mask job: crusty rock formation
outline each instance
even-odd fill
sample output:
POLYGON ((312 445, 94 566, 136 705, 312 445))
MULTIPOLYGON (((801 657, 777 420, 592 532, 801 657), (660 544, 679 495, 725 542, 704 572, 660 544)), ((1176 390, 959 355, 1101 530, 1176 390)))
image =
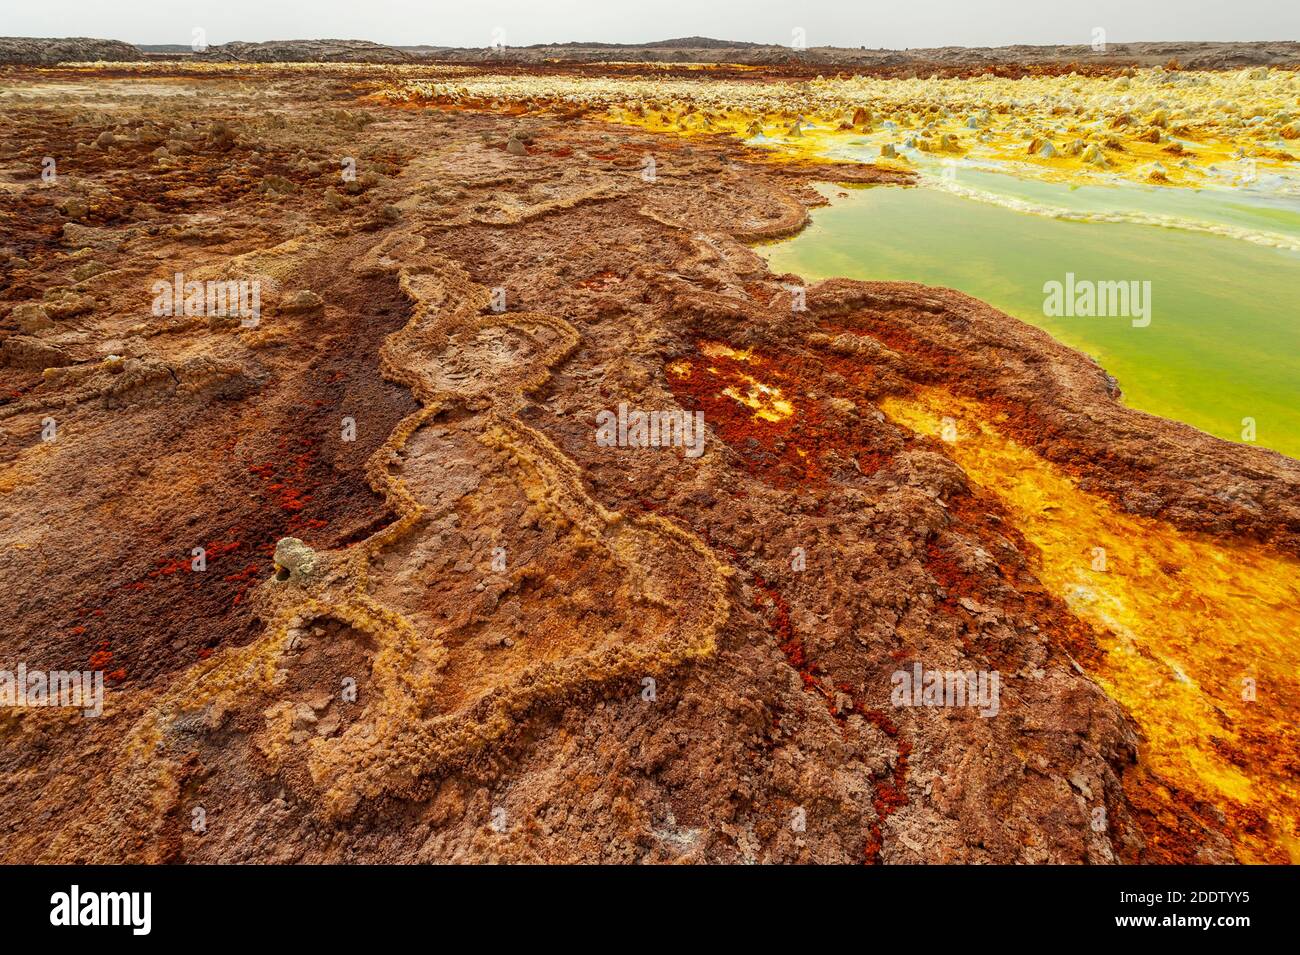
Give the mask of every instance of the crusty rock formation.
POLYGON ((389 63, 409 61, 411 57, 400 49, 369 41, 320 39, 316 40, 293 40, 254 42, 237 41, 210 46, 195 55, 196 59, 217 61, 274 63, 323 62, 389 63))
POLYGON ((50 65, 67 62, 120 62, 139 61, 145 58, 143 54, 136 46, 120 41, 79 37, 59 38, 0 37, 0 64, 50 65))
MULTIPOLYGON (((798 276, 774 276, 749 244, 802 229, 819 197, 810 180, 908 183, 908 175, 871 168, 771 162, 724 138, 681 139, 555 113, 414 109, 366 96, 383 78, 325 69, 194 81, 190 97, 140 95, 135 76, 94 77, 95 102, 13 100, 0 117, 8 166, 32 171, 0 192, 5 268, 0 285, 0 347, 22 359, 0 370, 0 667, 103 669, 109 688, 100 720, 51 709, 0 709, 0 824, 9 861, 1211 862, 1251 852, 1282 858, 1271 823, 1210 804, 1151 771, 1139 725, 1088 671, 1101 637, 1039 580, 1039 558, 997 499, 974 482, 945 445, 880 410, 937 387, 1003 412, 1007 431, 1110 505, 1219 542, 1297 556, 1296 463, 1124 408, 1101 367, 1041 333, 955 292, 904 284, 833 281, 807 288, 806 310, 791 307, 798 276), (999 712, 893 704, 891 678, 915 665, 1001 674, 999 712), (597 417, 619 406, 705 415, 704 449, 598 444, 597 417), (257 282, 264 309, 256 324, 156 305, 173 282, 257 282), (43 156, 59 155, 62 184, 46 187, 38 174, 43 156), (67 365, 38 369, 34 341, 67 365), (111 146, 78 150, 109 131, 111 146), (261 188, 274 175, 294 190, 261 188)), ((20 90, 45 77, 13 71, 20 90)))
POLYGON ((622 63, 757 65, 780 71, 814 71, 830 67, 895 75, 922 75, 932 72, 966 74, 986 72, 1015 73, 1028 69, 1111 69, 1117 66, 1162 66, 1173 63, 1188 70, 1219 70, 1253 66, 1291 66, 1300 61, 1300 41, 1166 42, 1112 42, 1099 49, 1089 45, 1016 45, 992 48, 945 47, 899 50, 840 47, 820 45, 805 48, 694 37, 663 40, 641 44, 573 43, 463 48, 424 45, 394 46, 363 40, 325 39, 238 41, 212 45, 198 52, 182 45, 136 46, 118 41, 83 38, 40 39, 0 37, 0 63, 37 64, 138 61, 154 57, 254 63, 386 63, 421 62, 594 65, 615 61, 622 63))

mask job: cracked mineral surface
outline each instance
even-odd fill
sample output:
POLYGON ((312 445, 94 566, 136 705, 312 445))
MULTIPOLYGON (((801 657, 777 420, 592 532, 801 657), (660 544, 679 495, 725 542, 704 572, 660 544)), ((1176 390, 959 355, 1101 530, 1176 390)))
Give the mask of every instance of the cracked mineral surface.
MULTIPOLYGON (((3 68, 0 153, 0 670, 103 671, 103 716, 44 706, 0 707, 0 841, 10 862, 1286 862, 1300 857, 1296 715, 1300 714, 1300 463, 1125 407, 1102 366, 1039 331, 954 290, 774 274, 752 246, 801 231, 823 199, 813 182, 910 185, 907 163, 840 163, 807 149, 759 150, 736 136, 737 110, 711 119, 685 101, 626 108, 639 89, 562 77, 518 65, 505 77, 404 65, 154 64, 3 68), (995 707, 899 705, 898 680, 919 671, 997 675, 995 707), (703 414, 703 453, 686 454, 678 439, 703 414), (597 441, 598 420, 623 407, 616 441, 597 441), (652 442, 640 414, 661 412, 652 442)), ((1135 176, 1174 127, 1213 118, 1214 151, 1294 128, 1295 74, 1188 83, 1174 116, 1145 112, 1114 126, 1127 148, 1113 164, 1135 176), (1259 96, 1259 124, 1213 99, 1237 81, 1259 96)), ((771 122, 792 85, 764 85, 758 68, 729 79, 771 122)), ((906 81, 893 111, 927 110, 941 81, 906 81)), ((1038 120, 995 111, 991 153, 1038 120)), ((1072 175, 1085 160, 1033 152, 1045 175, 1072 175)), ((841 109, 833 91, 812 87, 813 106, 841 109)), ((966 118, 934 116, 936 135, 966 118)), ((1071 81, 1033 78, 1038 94, 1071 81)))

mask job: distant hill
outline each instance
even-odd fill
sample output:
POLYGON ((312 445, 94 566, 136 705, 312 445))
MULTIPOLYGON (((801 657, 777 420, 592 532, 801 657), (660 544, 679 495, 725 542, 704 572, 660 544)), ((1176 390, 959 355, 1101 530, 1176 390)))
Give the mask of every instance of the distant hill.
POLYGON ((183 43, 134 45, 119 41, 84 38, 0 38, 0 63, 50 64, 75 61, 124 61, 173 57, 208 61, 270 63, 309 62, 403 63, 422 62, 535 64, 546 62, 593 64, 611 60, 653 63, 800 64, 808 68, 897 71, 1047 64, 1105 64, 1162 65, 1174 59, 1184 69, 1220 69, 1257 65, 1290 66, 1300 64, 1300 43, 1293 41, 1231 42, 1227 43, 1166 41, 1111 44, 1101 53, 1085 45, 1032 46, 1018 45, 993 48, 950 47, 902 50, 830 47, 791 48, 786 46, 700 37, 686 37, 633 44, 574 42, 498 47, 458 48, 429 45, 393 46, 362 40, 317 39, 252 42, 237 41, 211 46, 199 54, 183 43))
POLYGON ((693 50, 712 49, 748 49, 761 48, 769 45, 744 41, 729 41, 695 36, 693 37, 653 41, 644 43, 617 43, 570 41, 561 43, 531 44, 520 49, 573 49, 578 48, 631 50, 636 49, 689 49, 693 50))
POLYGON ((735 49, 757 48, 765 46, 765 44, 741 41, 728 41, 695 36, 686 38, 655 41, 639 45, 647 48, 720 49, 720 48, 735 49))
POLYGON ((372 62, 376 63, 407 62, 413 57, 399 48, 362 40, 319 39, 254 42, 235 41, 208 47, 204 52, 191 54, 197 59, 209 61, 251 62, 372 62))
POLYGON ((62 62, 122 62, 142 59, 141 51, 137 47, 121 41, 78 37, 70 38, 44 38, 0 37, 0 64, 21 64, 50 65, 62 62))

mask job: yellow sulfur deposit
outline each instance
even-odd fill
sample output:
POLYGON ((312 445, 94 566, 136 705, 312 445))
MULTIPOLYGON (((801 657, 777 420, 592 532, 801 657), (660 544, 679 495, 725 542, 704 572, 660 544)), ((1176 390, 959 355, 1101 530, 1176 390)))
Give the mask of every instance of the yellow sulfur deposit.
POLYGON ((1239 838, 1238 850, 1246 861, 1279 861, 1271 848, 1281 844, 1294 862, 1300 861, 1300 782, 1292 769, 1300 741, 1292 716, 1300 706, 1300 563, 1256 545, 1232 544, 1178 530, 1159 521, 1125 513, 1079 488, 1074 481, 1033 451, 1000 434, 983 407, 935 389, 910 400, 888 399, 881 408, 890 418, 917 433, 932 436, 954 437, 945 447, 974 482, 997 497, 1027 541, 1038 549, 1036 572, 1046 587, 1100 634, 1101 666, 1092 676, 1135 717, 1148 743, 1142 755, 1148 766, 1171 783, 1224 809, 1239 838), (1263 819, 1272 832, 1251 831, 1255 819, 1263 819))
POLYGON ((907 167, 927 159, 957 159, 1010 168, 1019 174, 1059 181, 1123 181, 1190 186, 1255 182, 1268 173, 1283 174, 1282 190, 1300 189, 1300 73, 1263 67, 1224 72, 1143 69, 1112 77, 1056 76, 888 79, 865 77, 765 81, 486 75, 400 83, 385 91, 388 99, 472 107, 587 111, 609 120, 685 136, 731 134, 788 157, 867 159, 907 167))
POLYGON ((707 356, 713 358, 721 357, 744 362, 759 361, 750 350, 738 350, 723 343, 707 341, 700 344, 700 351, 707 356))
POLYGON ((744 405, 754 411, 755 417, 766 421, 775 422, 791 416, 794 410, 793 404, 783 397, 780 389, 760 382, 749 376, 742 376, 748 387, 743 392, 733 385, 723 390, 722 394, 744 405))

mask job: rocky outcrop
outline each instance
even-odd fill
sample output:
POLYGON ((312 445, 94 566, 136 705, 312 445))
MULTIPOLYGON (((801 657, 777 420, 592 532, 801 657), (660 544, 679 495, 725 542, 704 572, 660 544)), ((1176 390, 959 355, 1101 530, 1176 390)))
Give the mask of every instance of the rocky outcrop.
POLYGON ((277 63, 317 62, 384 63, 435 61, 474 63, 497 61, 531 64, 594 64, 616 60, 625 62, 753 65, 796 68, 842 67, 874 72, 1014 70, 1028 66, 1059 65, 1107 67, 1116 65, 1155 66, 1175 62, 1184 69, 1229 69, 1250 66, 1286 66, 1300 63, 1300 41, 1233 42, 1150 42, 1110 43, 1100 51, 1089 45, 1016 45, 992 48, 943 47, 900 50, 815 46, 800 49, 787 46, 690 37, 637 44, 573 43, 494 47, 391 46, 364 40, 318 39, 228 42, 195 52, 184 46, 165 45, 141 48, 119 41, 82 38, 42 39, 0 37, 0 63, 53 65, 62 62, 122 62, 164 57, 222 62, 277 63))
POLYGON ((364 40, 345 40, 321 39, 317 40, 293 40, 258 42, 236 41, 208 47, 205 51, 195 54, 193 58, 210 61, 262 63, 325 62, 390 63, 407 62, 412 58, 400 49, 364 40))
POLYGON ((0 37, 0 64, 51 65, 68 62, 126 62, 139 61, 146 58, 138 48, 122 41, 79 37, 69 38, 46 38, 0 37))

